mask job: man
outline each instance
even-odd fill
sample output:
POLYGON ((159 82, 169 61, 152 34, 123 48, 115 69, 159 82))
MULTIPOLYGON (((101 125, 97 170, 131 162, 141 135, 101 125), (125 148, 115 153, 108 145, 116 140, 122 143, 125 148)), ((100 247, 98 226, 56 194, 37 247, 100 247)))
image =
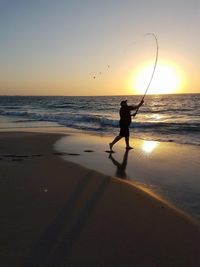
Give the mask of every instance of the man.
POLYGON ((140 107, 144 102, 143 99, 138 105, 134 106, 131 106, 127 105, 127 100, 123 100, 122 102, 121 100, 121 107, 119 112, 120 116, 119 127, 120 125, 120 132, 118 136, 116 136, 114 140, 109 144, 110 150, 111 152, 115 143, 117 143, 120 139, 124 137, 125 138, 126 148, 127 149, 132 149, 132 148, 129 144, 129 127, 131 123, 131 116, 133 116, 136 114, 131 115, 131 110, 138 110, 140 107))

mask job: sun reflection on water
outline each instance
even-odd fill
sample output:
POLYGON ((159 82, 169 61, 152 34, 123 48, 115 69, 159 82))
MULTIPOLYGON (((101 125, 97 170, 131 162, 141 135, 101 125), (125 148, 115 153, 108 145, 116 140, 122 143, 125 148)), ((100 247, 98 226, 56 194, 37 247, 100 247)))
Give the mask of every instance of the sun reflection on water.
POLYGON ((162 116, 158 114, 154 114, 149 117, 156 120, 160 120, 162 117, 162 116))

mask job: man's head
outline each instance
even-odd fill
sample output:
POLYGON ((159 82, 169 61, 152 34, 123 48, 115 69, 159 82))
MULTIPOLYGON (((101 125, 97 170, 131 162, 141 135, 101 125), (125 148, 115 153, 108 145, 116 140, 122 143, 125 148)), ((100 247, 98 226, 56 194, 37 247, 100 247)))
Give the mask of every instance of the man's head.
POLYGON ((127 106, 127 100, 122 100, 124 101, 121 101, 120 105, 123 107, 123 106, 127 106))

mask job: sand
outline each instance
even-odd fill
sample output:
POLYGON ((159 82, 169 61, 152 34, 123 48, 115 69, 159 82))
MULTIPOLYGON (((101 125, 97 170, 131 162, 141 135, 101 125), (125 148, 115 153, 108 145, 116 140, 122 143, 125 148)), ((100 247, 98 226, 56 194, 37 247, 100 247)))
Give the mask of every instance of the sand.
POLYGON ((130 266, 161 267, 170 266, 200 266, 200 228, 192 219, 163 202, 122 180, 111 177, 70 162, 64 161, 61 155, 54 150, 53 144, 63 135, 59 134, 10 132, 0 133, 0 201, 1 205, 0 236, 0 261, 2 267, 13 266, 38 266, 130 266))

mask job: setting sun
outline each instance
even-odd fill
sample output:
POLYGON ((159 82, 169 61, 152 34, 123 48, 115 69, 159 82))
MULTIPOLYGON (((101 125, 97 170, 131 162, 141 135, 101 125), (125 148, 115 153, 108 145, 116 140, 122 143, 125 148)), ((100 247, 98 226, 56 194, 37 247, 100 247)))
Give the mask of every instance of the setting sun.
MULTIPOLYGON (((148 91, 148 94, 164 94, 177 93, 182 82, 181 76, 179 72, 177 67, 175 65, 168 63, 158 63, 155 72, 153 79, 148 91)), ((138 71, 134 77, 133 82, 133 87, 137 94, 143 94, 145 91, 148 85, 150 78, 152 74, 153 66, 153 64, 147 64, 138 71)))

